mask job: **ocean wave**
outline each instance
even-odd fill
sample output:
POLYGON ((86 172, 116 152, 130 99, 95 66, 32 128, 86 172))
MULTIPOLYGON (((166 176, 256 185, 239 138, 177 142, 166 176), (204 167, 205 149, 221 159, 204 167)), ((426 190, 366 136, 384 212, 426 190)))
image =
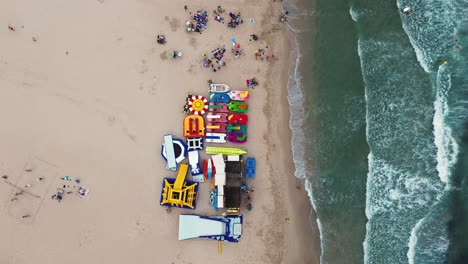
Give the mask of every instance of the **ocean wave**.
POLYGON ((434 202, 434 198, 439 194, 441 187, 439 183, 427 177, 417 175, 422 172, 406 171, 401 168, 397 168, 384 160, 376 157, 370 152, 369 159, 368 190, 366 212, 367 219, 371 219, 375 215, 385 213, 401 213, 430 206, 434 202))
POLYGON ((418 220, 412 228, 410 232, 408 243, 407 259, 409 264, 420 263, 442 263, 446 261, 446 255, 449 243, 448 236, 448 223, 450 220, 449 214, 450 208, 448 205, 450 202, 449 194, 450 192, 450 188, 443 190, 437 199, 438 201, 424 217, 418 220))
POLYGON ((414 264, 415 255, 417 240, 417 233, 419 230, 425 218, 421 218, 416 224, 411 231, 410 236, 410 238, 408 244, 408 250, 407 254, 408 262, 410 264, 414 264))
POLYGON ((414 58, 411 47, 404 41, 405 35, 401 33, 389 33, 375 38, 360 37, 358 41, 358 50, 365 86, 366 114, 366 138, 371 150, 368 156, 368 170, 366 188, 366 204, 365 213, 368 220, 366 227, 366 236, 363 243, 365 264, 377 261, 393 261, 397 263, 407 260, 406 252, 412 229, 417 222, 427 214, 443 192, 444 186, 438 178, 433 177, 437 171, 435 167, 437 150, 432 137, 433 104, 434 98, 431 94, 431 83, 414 59, 404 61, 400 59, 409 56, 414 58))
POLYGON ((357 9, 353 7, 351 7, 349 11, 351 17, 353 21, 357 22, 358 20, 360 15, 357 9))
POLYGON ((321 249, 320 262, 321 264, 325 263, 324 258, 324 250, 323 250, 325 247, 324 239, 322 234, 324 229, 321 222, 319 218, 317 218, 316 221, 318 227, 320 239, 320 246, 322 250, 321 249))
MULTIPOLYGON (((440 181, 417 175, 422 172, 406 172, 391 165, 369 153, 369 169, 367 190, 366 215, 368 219, 366 227, 366 236, 364 242, 365 263, 372 263, 379 259, 385 262, 391 260, 395 263, 400 263, 405 259, 415 259, 416 255, 420 256, 425 253, 420 250, 425 250, 429 247, 435 247, 434 239, 427 238, 421 247, 418 242, 419 236, 420 219, 428 216, 432 210, 433 206, 439 202, 443 191, 440 181), (405 257, 403 250, 408 250, 405 257), (419 252, 415 249, 417 244, 419 252)), ((429 235, 435 232, 424 231, 423 235, 429 235)), ((439 252, 432 252, 432 256, 440 256, 439 252)))
MULTIPOLYGON (((368 220, 368 223, 366 223, 366 234, 365 238, 363 242, 364 259, 364 263, 369 263, 370 249, 369 243, 370 237, 368 234, 371 232, 370 227, 371 227, 368 220)), ((371 196, 370 194, 369 196, 370 182, 370 171, 369 171, 367 176, 366 189, 366 202, 365 213, 366 217, 369 221, 371 214, 370 210, 371 196)), ((368 158, 368 164, 372 157, 372 153, 369 153, 368 158)), ((366 125, 366 135, 367 133, 367 127, 366 125)))
POLYGON ((354 22, 358 22, 361 17, 370 15, 374 14, 369 10, 368 10, 356 7, 357 6, 351 6, 349 10, 349 15, 350 13, 351 18, 354 22))
POLYGON ((449 71, 446 65, 440 65, 437 75, 437 83, 436 99, 434 102, 434 108, 435 110, 433 122, 434 128, 434 142, 437 148, 437 168, 441 182, 447 183, 449 180, 450 171, 456 163, 459 151, 459 147, 456 141, 452 135, 452 131, 449 125, 446 124, 445 119, 449 112, 449 109, 447 101, 447 95, 451 87, 451 79, 449 71))
MULTIPOLYGON (((456 32, 457 22, 456 12, 454 7, 450 1, 442 0, 434 0, 432 1, 420 1, 411 3, 411 7, 413 11, 409 16, 400 11, 400 17, 402 21, 402 26, 408 37, 410 42, 414 49, 418 60, 422 68, 428 73, 436 69, 441 59, 444 59, 447 55, 453 51, 455 46, 452 38, 456 32)), ((398 0, 397 5, 398 9, 401 10, 406 5, 406 1, 398 0)))
POLYGON ((292 131, 292 145, 293 159, 295 163, 295 176, 304 180, 306 175, 305 162, 305 138, 306 138, 303 126, 304 110, 304 102, 302 90, 300 88, 300 79, 301 77, 298 71, 301 55, 299 51, 299 45, 296 38, 294 41, 294 46, 291 52, 291 57, 293 61, 292 65, 290 69, 288 87, 288 101, 291 115, 289 124, 292 131))

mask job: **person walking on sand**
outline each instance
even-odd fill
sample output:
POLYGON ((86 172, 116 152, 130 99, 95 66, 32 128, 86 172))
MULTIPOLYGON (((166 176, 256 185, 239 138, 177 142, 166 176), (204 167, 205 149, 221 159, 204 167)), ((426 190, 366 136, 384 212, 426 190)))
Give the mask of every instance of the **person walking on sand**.
POLYGON ((186 12, 188 8, 187 5, 184 5, 184 9, 186 12))

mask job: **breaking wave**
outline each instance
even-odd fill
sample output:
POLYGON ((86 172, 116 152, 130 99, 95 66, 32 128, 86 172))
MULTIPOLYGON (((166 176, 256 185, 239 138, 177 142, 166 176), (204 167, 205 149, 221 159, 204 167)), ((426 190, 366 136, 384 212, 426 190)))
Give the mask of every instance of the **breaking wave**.
POLYGON ((440 65, 437 73, 436 92, 436 99, 434 102, 434 106, 435 112, 433 121, 434 129, 434 142, 437 147, 437 169, 439 173, 440 180, 446 184, 449 180, 450 170, 453 168, 457 161, 459 150, 458 144, 452 135, 452 131, 449 125, 446 124, 445 119, 449 113, 449 109, 447 101, 447 95, 451 86, 451 80, 449 71, 445 65, 440 65))

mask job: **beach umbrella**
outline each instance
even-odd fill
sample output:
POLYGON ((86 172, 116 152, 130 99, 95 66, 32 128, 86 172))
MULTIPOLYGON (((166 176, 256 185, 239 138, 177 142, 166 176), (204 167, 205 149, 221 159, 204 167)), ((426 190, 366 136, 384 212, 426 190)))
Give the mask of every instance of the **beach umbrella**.
POLYGON ((167 51, 166 54, 167 58, 170 59, 174 57, 174 51, 170 50, 172 51, 167 51))

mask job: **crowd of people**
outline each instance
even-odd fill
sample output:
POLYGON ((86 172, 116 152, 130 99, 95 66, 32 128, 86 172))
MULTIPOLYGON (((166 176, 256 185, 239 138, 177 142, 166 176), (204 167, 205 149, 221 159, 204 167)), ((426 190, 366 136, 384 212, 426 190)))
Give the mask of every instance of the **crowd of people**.
POLYGON ((228 22, 228 27, 232 28, 236 28, 239 25, 243 23, 243 20, 240 15, 240 12, 236 15, 231 12, 230 11, 229 15, 231 19, 229 23, 228 22))
POLYGON ((211 58, 210 56, 209 58, 207 53, 202 53, 203 59, 203 66, 207 68, 210 67, 212 68, 213 72, 216 72, 222 69, 220 68, 227 65, 226 64, 223 60, 224 55, 226 51, 226 49, 223 45, 223 47, 218 47, 214 50, 211 53, 211 58))
POLYGON ((198 11, 192 16, 192 20, 188 20, 186 23, 187 25, 187 32, 199 32, 201 35, 202 30, 206 29, 208 20, 208 13, 205 11, 198 11))

